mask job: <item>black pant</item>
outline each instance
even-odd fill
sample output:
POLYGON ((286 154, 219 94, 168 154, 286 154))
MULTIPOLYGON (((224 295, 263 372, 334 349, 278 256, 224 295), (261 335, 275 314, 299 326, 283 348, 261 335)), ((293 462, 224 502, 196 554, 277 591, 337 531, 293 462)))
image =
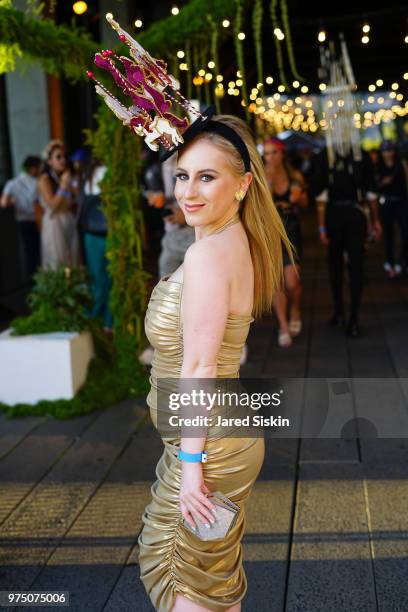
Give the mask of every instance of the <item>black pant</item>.
POLYGON ((18 225, 23 244, 24 256, 24 272, 26 276, 31 278, 35 271, 40 265, 40 238, 36 223, 29 221, 19 221, 18 225))
POLYGON ((396 199, 394 200, 388 200, 383 204, 381 204, 379 208, 383 229, 384 242, 386 261, 393 266, 396 263, 400 263, 400 258, 395 259, 395 247, 394 243, 395 233, 395 223, 399 226, 401 241, 402 251, 401 255, 404 260, 405 266, 408 266, 408 202, 396 199))
POLYGON ((347 251, 350 295, 350 315, 351 319, 357 319, 363 285, 363 270, 364 248, 367 231, 367 221, 365 215, 360 209, 353 205, 345 206, 337 206, 333 204, 328 204, 326 212, 326 221, 327 235, 329 239, 328 256, 328 265, 330 282, 334 303, 335 311, 339 314, 343 312, 343 277, 344 255, 347 251))

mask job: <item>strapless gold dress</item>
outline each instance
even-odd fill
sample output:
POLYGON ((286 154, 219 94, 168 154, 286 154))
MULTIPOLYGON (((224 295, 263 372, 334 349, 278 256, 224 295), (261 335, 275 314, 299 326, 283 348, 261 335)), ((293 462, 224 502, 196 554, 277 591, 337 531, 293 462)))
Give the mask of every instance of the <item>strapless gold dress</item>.
MULTIPOLYGON (((164 450, 156 469, 157 479, 151 488, 152 498, 143 515, 143 528, 139 538, 139 556, 141 579, 156 610, 160 612, 172 612, 177 592, 210 610, 221 612, 242 600, 248 586, 243 568, 241 541, 245 527, 245 505, 264 460, 264 438, 213 437, 209 435, 204 447, 208 454, 208 462, 203 465, 204 480, 211 491, 219 490, 240 506, 238 520, 225 539, 203 542, 183 526, 179 500, 179 492, 181 477, 181 463, 177 456, 180 440, 163 439, 164 450)), ((146 335, 155 350, 150 377, 151 389, 147 399, 153 423, 157 426, 157 380, 161 378, 180 378, 183 357, 182 328, 180 318, 180 308, 183 284, 162 279, 152 292, 145 320, 146 335)), ((217 377, 233 378, 239 376, 240 355, 248 334, 252 317, 229 315, 218 358, 217 377)))

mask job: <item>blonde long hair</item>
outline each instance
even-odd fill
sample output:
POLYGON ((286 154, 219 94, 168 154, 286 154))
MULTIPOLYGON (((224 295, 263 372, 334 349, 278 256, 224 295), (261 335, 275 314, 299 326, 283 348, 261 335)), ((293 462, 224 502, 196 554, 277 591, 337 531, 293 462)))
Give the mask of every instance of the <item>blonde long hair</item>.
MULTIPOLYGON (((287 236, 280 216, 273 201, 266 177, 263 162, 247 125, 239 118, 229 115, 218 115, 212 119, 228 125, 240 135, 248 149, 251 162, 251 171, 253 178, 241 204, 240 213, 242 222, 248 237, 254 271, 254 299, 253 316, 258 317, 271 311, 273 306, 273 298, 276 291, 282 289, 283 279, 283 268, 282 243, 287 250, 293 264, 293 247, 287 236)), ((209 140, 226 154, 235 173, 242 176, 245 172, 243 160, 234 146, 224 138, 216 133, 206 132, 201 132, 195 140, 204 139, 209 140)))

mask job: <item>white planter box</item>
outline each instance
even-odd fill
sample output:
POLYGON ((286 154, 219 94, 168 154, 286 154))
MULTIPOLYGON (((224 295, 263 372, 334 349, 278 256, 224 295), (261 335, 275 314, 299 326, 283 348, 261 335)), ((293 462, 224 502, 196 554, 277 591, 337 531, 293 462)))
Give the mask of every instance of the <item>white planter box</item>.
POLYGON ((85 381, 89 363, 94 353, 91 333, 87 332, 61 332, 23 336, 11 336, 9 329, 0 334, 0 402, 12 405, 19 403, 34 404, 41 400, 71 399, 85 381))

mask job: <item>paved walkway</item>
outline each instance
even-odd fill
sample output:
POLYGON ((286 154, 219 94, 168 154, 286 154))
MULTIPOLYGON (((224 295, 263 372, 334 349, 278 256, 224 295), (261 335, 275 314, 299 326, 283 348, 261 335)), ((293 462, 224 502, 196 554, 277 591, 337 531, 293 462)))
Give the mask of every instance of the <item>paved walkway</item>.
MULTIPOLYGON (((138 578, 137 541, 142 511, 150 498, 149 486, 154 478, 154 468, 162 446, 147 420, 143 403, 125 402, 119 406, 66 422, 34 417, 12 421, 0 416, 0 590, 70 590, 71 598, 70 610, 78 612, 147 612, 152 610, 138 578)), ((254 612, 406 612, 408 608, 408 440, 296 440, 268 441, 265 463, 249 504, 247 530, 244 540, 245 567, 250 587, 242 610, 254 612)), ((375 246, 369 254, 368 281, 362 314, 363 336, 357 340, 347 340, 340 330, 327 328, 325 321, 331 310, 323 252, 312 240, 312 224, 306 220, 307 233, 304 272, 304 332, 289 351, 277 348, 273 318, 258 323, 251 330, 249 360, 241 375, 249 377, 408 377, 408 281, 386 282, 381 273, 381 250, 375 246)))

